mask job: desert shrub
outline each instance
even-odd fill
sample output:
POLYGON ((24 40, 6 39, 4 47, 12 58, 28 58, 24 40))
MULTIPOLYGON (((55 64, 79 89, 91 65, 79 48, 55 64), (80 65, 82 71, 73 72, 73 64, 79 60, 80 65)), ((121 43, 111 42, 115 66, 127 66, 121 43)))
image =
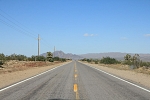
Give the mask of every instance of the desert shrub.
POLYGON ((87 59, 88 64, 89 63, 92 62, 92 59, 87 59))
POLYGON ((107 57, 103 57, 100 61, 100 63, 107 64, 117 64, 121 62, 118 61, 114 58, 107 57))
POLYGON ((132 66, 130 65, 137 67, 135 68, 139 68, 141 65, 140 66, 141 62, 140 64, 140 58, 139 54, 134 54, 136 55, 132 56, 128 54, 125 56, 124 57, 125 60, 123 64, 126 64, 132 66))
POLYGON ((85 58, 83 59, 80 60, 82 61, 87 61, 87 59, 85 58))
POLYGON ((122 64, 127 65, 133 65, 133 62, 129 61, 126 60, 125 62, 124 60, 122 64))
POLYGON ((0 61, 0 66, 4 64, 2 63, 4 62, 0 61))
POLYGON ((46 57, 42 56, 37 56, 36 60, 39 61, 45 61, 46 59, 46 57))
POLYGON ((146 66, 144 67, 150 67, 150 62, 142 62, 141 60, 140 65, 140 67, 146 66))
POLYGON ((94 61, 96 63, 94 64, 98 64, 98 60, 94 61))
POLYGON ((49 62, 54 62, 54 60, 53 59, 49 59, 49 62))
POLYGON ((60 58, 58 57, 54 57, 53 60, 56 61, 60 61, 60 58))
POLYGON ((65 58, 61 58, 62 63, 63 62, 66 62, 66 59, 65 58))

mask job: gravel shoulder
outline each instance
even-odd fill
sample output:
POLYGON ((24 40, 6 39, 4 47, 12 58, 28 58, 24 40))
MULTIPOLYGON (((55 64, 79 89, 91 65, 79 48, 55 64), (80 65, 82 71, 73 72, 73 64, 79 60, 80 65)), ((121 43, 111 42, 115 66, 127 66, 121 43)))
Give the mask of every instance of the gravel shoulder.
POLYGON ((107 72, 112 74, 123 78, 127 80, 132 81, 147 87, 150 88, 150 75, 136 72, 137 71, 127 70, 121 70, 108 67, 97 65, 99 64, 91 64, 83 62, 81 62, 91 66, 93 66, 107 72))
POLYGON ((0 88, 2 88, 17 82, 30 77, 41 73, 45 71, 61 65, 69 62, 65 62, 63 63, 59 63, 52 65, 41 67, 33 67, 25 70, 10 72, 12 73, 4 73, 0 74, 0 88))

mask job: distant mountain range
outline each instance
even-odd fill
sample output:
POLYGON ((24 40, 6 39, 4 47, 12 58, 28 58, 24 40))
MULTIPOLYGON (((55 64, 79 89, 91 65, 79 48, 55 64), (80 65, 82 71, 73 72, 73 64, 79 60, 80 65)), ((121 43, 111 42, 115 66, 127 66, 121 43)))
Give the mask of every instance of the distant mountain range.
MULTIPOLYGON (((64 58, 76 60, 86 58, 100 59, 104 57, 109 57, 114 58, 118 60, 124 60, 124 56, 127 54, 130 54, 132 56, 135 54, 131 53, 125 53, 115 52, 101 53, 91 53, 78 55, 70 53, 65 53, 62 51, 56 51, 52 54, 56 57, 64 58)), ((140 59, 143 61, 150 61, 150 54, 138 54, 140 55, 140 59)), ((46 56, 46 53, 44 53, 40 55, 46 56)))
MULTIPOLYGON (((68 59, 79 60, 77 59, 81 59, 84 58, 80 56, 75 54, 69 53, 65 53, 62 51, 55 51, 54 53, 53 51, 53 56, 56 57, 64 58, 68 59)), ((40 55, 45 56, 46 56, 47 53, 44 53, 40 55)))

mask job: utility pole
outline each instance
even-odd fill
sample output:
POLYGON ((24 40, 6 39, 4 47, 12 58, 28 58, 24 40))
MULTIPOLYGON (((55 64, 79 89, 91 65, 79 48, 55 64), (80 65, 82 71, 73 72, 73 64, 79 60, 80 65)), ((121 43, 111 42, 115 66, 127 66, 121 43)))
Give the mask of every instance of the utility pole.
POLYGON ((38 33, 38 57, 40 53, 40 38, 38 33))

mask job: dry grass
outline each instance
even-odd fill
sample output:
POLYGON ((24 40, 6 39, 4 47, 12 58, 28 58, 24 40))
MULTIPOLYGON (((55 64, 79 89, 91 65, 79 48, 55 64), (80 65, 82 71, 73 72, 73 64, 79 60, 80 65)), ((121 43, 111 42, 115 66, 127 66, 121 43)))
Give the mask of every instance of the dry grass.
POLYGON ((150 75, 150 67, 149 69, 142 67, 139 68, 134 70, 135 71, 139 73, 141 73, 150 75))
POLYGON ((108 67, 117 69, 122 70, 129 70, 129 66, 128 65, 116 64, 99 64, 97 65, 108 67))
MULTIPOLYGON (((129 70, 139 73, 147 74, 150 75, 150 68, 141 67, 136 69, 130 69, 130 66, 129 65, 117 64, 97 64, 97 65, 106 67, 111 68, 122 70, 129 70)), ((92 64, 96 64, 93 62, 89 63, 92 64)))
POLYGON ((35 67, 42 67, 50 65, 53 65, 61 62, 49 62, 35 61, 18 61, 14 60, 12 61, 6 62, 3 66, 3 68, 0 68, 0 74, 5 73, 12 73, 10 72, 20 71, 35 67))

